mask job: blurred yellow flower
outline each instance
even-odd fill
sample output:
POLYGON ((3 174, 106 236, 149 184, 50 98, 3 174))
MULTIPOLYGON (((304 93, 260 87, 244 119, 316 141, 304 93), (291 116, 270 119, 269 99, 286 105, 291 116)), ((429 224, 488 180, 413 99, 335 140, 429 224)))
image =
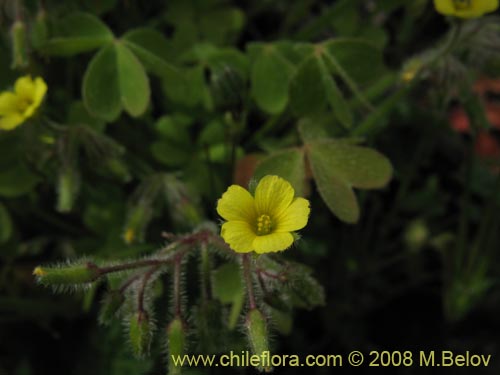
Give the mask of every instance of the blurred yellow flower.
POLYGON ((495 11, 499 5, 499 0, 434 0, 434 4, 437 11, 442 14, 463 18, 477 18, 487 13, 495 11))
POLYGON ((47 91, 47 86, 43 79, 38 77, 34 80, 29 76, 25 76, 17 79, 14 85, 14 92, 7 91, 0 93, 0 129, 5 130, 11 130, 17 127, 34 114, 36 110, 40 105, 47 91))
POLYGON ((295 191, 289 182, 277 176, 268 175, 262 178, 256 188, 254 197, 245 189, 237 185, 230 186, 217 203, 217 213, 227 221, 222 225, 221 235, 225 241, 234 251, 242 253, 254 251, 262 253, 281 251, 291 246, 295 239, 291 232, 299 230, 306 226, 310 211, 309 201, 299 197, 294 197, 295 191))
POLYGON ((406 63, 402 70, 401 77, 402 80, 407 83, 411 82, 417 75, 420 71, 423 65, 421 61, 417 59, 413 59, 406 63))

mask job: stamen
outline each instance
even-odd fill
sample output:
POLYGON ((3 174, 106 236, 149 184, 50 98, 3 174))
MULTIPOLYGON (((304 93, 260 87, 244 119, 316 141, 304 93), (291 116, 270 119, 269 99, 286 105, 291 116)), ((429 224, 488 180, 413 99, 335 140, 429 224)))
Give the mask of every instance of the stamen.
POLYGON ((270 233, 272 228, 272 222, 270 216, 268 215, 263 214, 258 217, 257 222, 257 235, 261 236, 262 235, 266 235, 270 233))
POLYGON ((470 9, 472 0, 453 0, 453 4, 456 10, 463 10, 470 9))

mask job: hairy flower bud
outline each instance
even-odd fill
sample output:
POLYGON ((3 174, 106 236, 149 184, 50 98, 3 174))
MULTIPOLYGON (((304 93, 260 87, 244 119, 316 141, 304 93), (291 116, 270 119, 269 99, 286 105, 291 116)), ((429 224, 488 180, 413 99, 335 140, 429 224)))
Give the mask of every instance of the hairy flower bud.
POLYGON ((26 27, 23 21, 18 20, 14 22, 11 28, 12 54, 12 62, 11 67, 15 69, 16 68, 25 68, 28 64, 27 42, 26 39, 26 27))
POLYGON ((47 14, 44 9, 40 9, 37 14, 32 25, 31 40, 32 44, 35 49, 41 48, 44 45, 48 38, 48 27, 47 14))
POLYGON ((186 342, 186 332, 185 325, 180 317, 176 317, 167 327, 167 334, 169 357, 168 356, 169 368, 169 374, 181 374, 181 367, 175 366, 172 356, 176 357, 184 354, 186 342))
POLYGON ((245 81, 240 72, 228 65, 223 64, 214 66, 212 69, 210 77, 210 86, 215 106, 223 110, 228 110, 234 113, 240 112, 243 106, 245 91, 245 81))
POLYGON ((102 303, 101 310, 99 316, 99 321, 103 324, 108 324, 115 316, 117 312, 123 304, 125 300, 125 296, 120 291, 116 290, 112 290, 107 293, 102 303))
POLYGON ((41 284, 48 285, 64 285, 88 283, 96 280, 100 275, 100 270, 96 265, 90 262, 80 264, 70 265, 63 267, 56 267, 52 268, 48 267, 47 268, 39 266, 34 269, 33 273, 41 284))
MULTIPOLYGON (((253 354, 261 356, 263 352, 269 351, 269 344, 266 320, 262 313, 257 309, 253 309, 248 312, 245 323, 247 331, 249 343, 253 354)), ((258 369, 268 372, 272 369, 267 367, 258 369)))
POLYGON ((57 211, 64 213, 70 212, 72 208, 80 187, 80 177, 78 173, 75 169, 67 167, 62 167, 59 173, 57 186, 58 192, 57 211))
POLYGON ((138 357, 143 357, 149 352, 149 348, 151 343, 152 336, 152 332, 150 324, 150 320, 146 311, 140 311, 130 316, 129 336, 132 347, 134 354, 138 357))

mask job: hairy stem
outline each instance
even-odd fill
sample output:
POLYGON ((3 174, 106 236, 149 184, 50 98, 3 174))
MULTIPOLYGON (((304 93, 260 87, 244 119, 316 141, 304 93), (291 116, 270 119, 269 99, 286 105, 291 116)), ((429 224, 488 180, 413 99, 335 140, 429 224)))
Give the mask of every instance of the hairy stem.
POLYGON ((174 308, 176 318, 181 316, 181 285, 180 287, 181 279, 181 264, 182 258, 180 257, 176 257, 174 265, 174 276, 173 274, 174 280, 174 308))
POLYGON ((172 262, 172 259, 158 260, 160 259, 146 259, 148 260, 143 260, 106 267, 99 267, 99 274, 102 275, 115 272, 127 270, 144 267, 151 266, 158 266, 172 262))
POLYGON ((157 267, 153 267, 146 272, 143 277, 141 287, 138 294, 138 311, 140 312, 144 312, 144 297, 146 288, 150 279, 153 274, 159 267, 160 266, 155 266, 157 267))
POLYGON ((212 296, 210 285, 210 271, 211 267, 209 255, 206 242, 201 242, 201 273, 202 295, 202 299, 205 301, 210 300, 212 296))
POLYGON ((251 268, 251 264, 250 255, 247 253, 242 255, 242 263, 245 283, 246 285, 248 299, 249 307, 251 310, 256 308, 252 278, 251 272, 252 272, 251 268))

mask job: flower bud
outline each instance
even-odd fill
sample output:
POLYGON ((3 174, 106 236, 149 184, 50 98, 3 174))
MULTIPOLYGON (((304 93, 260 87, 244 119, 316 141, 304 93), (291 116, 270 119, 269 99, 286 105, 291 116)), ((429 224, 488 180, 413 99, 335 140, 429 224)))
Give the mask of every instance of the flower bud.
POLYGON ((12 56, 12 62, 11 66, 13 69, 26 67, 28 64, 27 41, 26 38, 26 27, 23 21, 17 19, 11 27, 12 56))
POLYGON ((215 106, 222 110, 228 110, 234 113, 238 113, 242 110, 246 88, 244 79, 241 73, 237 70, 226 64, 219 64, 212 67, 210 78, 210 87, 215 106))
POLYGON ((104 162, 106 167, 114 176, 118 177, 121 181, 125 182, 129 182, 131 180, 131 176, 126 164, 125 164, 123 160, 119 158, 107 158, 104 162))
POLYGON ((123 238, 126 244, 130 245, 130 244, 143 241, 144 235, 145 230, 151 219, 152 210, 148 203, 143 205, 141 201, 130 208, 129 211, 125 228, 123 235, 123 238))
POLYGON ((37 278, 40 283, 47 285, 63 285, 89 283, 96 280, 100 275, 100 269, 94 264, 88 261, 87 263, 71 265, 64 267, 46 268, 39 266, 34 269, 33 273, 37 278))
MULTIPOLYGON (((263 352, 269 352, 269 344, 268 339, 267 326, 265 318, 261 312, 257 309, 253 309, 248 312, 245 323, 248 335, 249 343, 253 354, 261 356, 263 352)), ((263 370, 268 372, 272 369, 269 367, 264 368, 260 367, 259 370, 263 370)))
POLYGON ((130 316, 129 336, 134 354, 138 357, 143 357, 149 352, 149 348, 151 343, 152 336, 152 332, 150 324, 150 320, 146 311, 140 311, 130 316))
POLYGON ((173 176, 165 176, 165 191, 166 199, 171 217, 175 224, 181 229, 191 229, 198 225, 202 221, 202 217, 198 207, 198 197, 195 196, 193 192, 189 190, 187 186, 173 176))
POLYGON ((412 250, 416 251, 423 247, 427 241, 429 237, 429 232, 428 228, 426 224, 423 220, 418 219, 413 221, 412 221, 405 231, 404 236, 404 240, 407 246, 412 250))
POLYGON ((107 294, 103 300, 99 316, 99 321, 103 324, 108 324, 115 317, 118 310, 123 304, 125 300, 125 296, 120 291, 116 290, 110 290, 107 294))
POLYGON ((46 42, 48 38, 48 29, 47 14, 44 9, 40 9, 38 12, 32 25, 31 40, 33 47, 37 49, 41 48, 46 42))
POLYGON ((406 83, 410 83, 420 72, 423 67, 423 63, 420 58, 415 58, 410 60, 405 64, 401 73, 401 80, 406 83))
POLYGON ((57 210, 62 213, 70 212, 72 208, 80 187, 80 180, 78 172, 73 168, 67 168, 63 167, 60 171, 58 178, 58 193, 57 210))
POLYGON ((167 335, 169 356, 168 357, 169 367, 169 371, 168 373, 173 375, 181 373, 181 367, 177 367, 174 362, 172 356, 177 357, 183 355, 185 351, 186 341, 186 331, 184 323, 180 317, 176 317, 167 327, 167 335))

